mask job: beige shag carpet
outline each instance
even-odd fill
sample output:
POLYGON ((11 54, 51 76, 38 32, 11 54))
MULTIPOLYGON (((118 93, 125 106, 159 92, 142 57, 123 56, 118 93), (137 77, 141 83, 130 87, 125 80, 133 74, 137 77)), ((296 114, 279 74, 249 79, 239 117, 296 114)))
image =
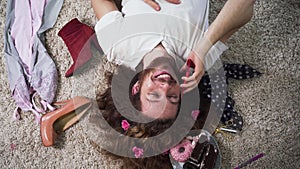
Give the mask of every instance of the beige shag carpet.
MULTIPOLYGON (((222 136, 217 137, 222 154, 222 168, 226 169, 233 168, 238 164, 262 152, 266 154, 263 158, 246 167, 250 169, 293 169, 300 168, 300 82, 300 0, 261 0, 256 2, 254 17, 250 22, 231 38, 228 44, 230 48, 224 55, 222 59, 227 62, 249 64, 263 73, 262 77, 240 81, 234 80, 230 81, 229 91, 236 102, 236 108, 243 116, 246 124, 242 133, 230 139, 222 136)), ((0 122, 1 126, 0 133, 0 168, 119 168, 122 161, 114 160, 96 150, 90 142, 85 126, 84 120, 73 126, 60 136, 58 145, 48 148, 43 146, 40 138, 39 125, 35 123, 33 114, 29 112, 22 113, 22 120, 15 122, 12 118, 15 103, 11 96, 8 83, 5 57, 2 49, 0 60, 0 82, 1 86, 0 101, 0 122)), ((96 20, 89 1, 65 0, 56 23, 53 28, 46 32, 46 46, 50 55, 56 64, 59 75, 59 82, 55 100, 65 100, 78 94, 86 96, 94 97, 96 90, 81 91, 81 82, 88 82, 85 75, 89 74, 89 78, 96 79, 96 87, 98 92, 108 86, 102 81, 103 70, 108 70, 112 68, 110 64, 101 63, 93 65, 95 69, 86 69, 82 74, 69 78, 65 78, 64 74, 72 63, 71 57, 64 43, 57 33, 67 22, 76 17, 84 23, 94 27, 96 20)), ((0 49, 4 47, 3 41, 6 10, 6 1, 0 1, 0 35, 2 39, 0 49)), ((211 18, 213 19, 225 1, 217 0, 211 0, 211 18)))

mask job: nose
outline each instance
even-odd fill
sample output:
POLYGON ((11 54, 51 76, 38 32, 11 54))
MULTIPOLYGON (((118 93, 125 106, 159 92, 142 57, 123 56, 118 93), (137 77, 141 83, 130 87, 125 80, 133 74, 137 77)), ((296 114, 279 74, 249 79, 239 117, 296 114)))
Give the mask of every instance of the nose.
POLYGON ((157 84, 159 87, 160 88, 164 91, 167 91, 171 86, 171 84, 167 81, 158 81, 157 84))

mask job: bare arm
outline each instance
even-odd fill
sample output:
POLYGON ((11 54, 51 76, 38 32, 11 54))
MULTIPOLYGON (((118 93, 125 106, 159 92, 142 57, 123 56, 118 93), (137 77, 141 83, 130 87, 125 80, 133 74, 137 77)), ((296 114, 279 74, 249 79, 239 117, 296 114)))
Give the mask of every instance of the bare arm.
POLYGON ((92 7, 96 16, 98 19, 98 20, 102 18, 106 13, 113 11, 118 11, 118 9, 114 1, 115 0, 91 0, 92 7))
POLYGON ((228 0, 216 18, 209 27, 205 35, 208 40, 213 44, 219 40, 223 40, 223 41, 227 39, 235 32, 241 27, 248 22, 249 22, 253 14, 253 9, 255 1, 256 0, 228 0))
MULTIPOLYGON (((181 86, 186 93, 196 87, 200 81, 204 73, 204 60, 207 53, 214 43, 220 40, 224 42, 234 33, 241 27, 251 20, 253 13, 253 9, 255 0, 228 0, 216 18, 209 27, 202 40, 196 46, 190 54, 188 58, 190 60, 194 63, 195 68, 194 72, 191 76, 187 77, 182 77, 186 84, 181 84, 181 86)), ((187 69, 187 64, 183 65, 183 70, 187 69)))

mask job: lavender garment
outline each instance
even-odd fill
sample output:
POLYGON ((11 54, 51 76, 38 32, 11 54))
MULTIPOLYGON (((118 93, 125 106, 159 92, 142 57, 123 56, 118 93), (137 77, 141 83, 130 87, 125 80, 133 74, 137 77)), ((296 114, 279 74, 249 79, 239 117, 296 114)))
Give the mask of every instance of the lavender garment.
POLYGON ((13 0, 7 1, 7 8, 4 43, 4 49, 8 73, 8 77, 13 97, 16 101, 16 105, 25 111, 34 111, 30 95, 37 91, 41 98, 49 103, 53 102, 57 86, 57 72, 56 67, 53 61, 50 57, 44 45, 44 32, 53 26, 57 18, 63 3, 63 0, 25 0, 21 1, 13 0))

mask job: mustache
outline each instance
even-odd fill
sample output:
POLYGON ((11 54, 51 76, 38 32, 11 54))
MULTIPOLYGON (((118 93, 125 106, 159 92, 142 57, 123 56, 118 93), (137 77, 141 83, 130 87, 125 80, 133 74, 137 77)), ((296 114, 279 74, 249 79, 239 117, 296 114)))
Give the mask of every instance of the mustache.
POLYGON ((182 76, 182 72, 180 72, 180 68, 176 63, 174 58, 170 57, 161 57, 154 59, 149 65, 147 68, 148 69, 154 68, 154 69, 158 67, 159 66, 163 65, 164 66, 160 67, 162 69, 170 67, 173 69, 177 77, 178 78, 182 76), (166 64, 164 63, 168 63, 168 67, 166 64))

